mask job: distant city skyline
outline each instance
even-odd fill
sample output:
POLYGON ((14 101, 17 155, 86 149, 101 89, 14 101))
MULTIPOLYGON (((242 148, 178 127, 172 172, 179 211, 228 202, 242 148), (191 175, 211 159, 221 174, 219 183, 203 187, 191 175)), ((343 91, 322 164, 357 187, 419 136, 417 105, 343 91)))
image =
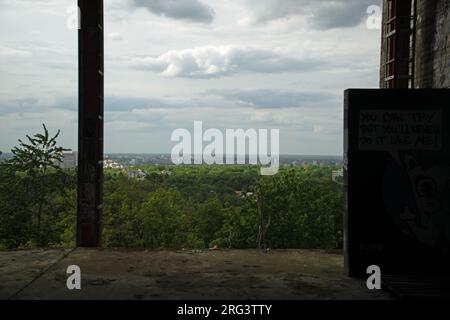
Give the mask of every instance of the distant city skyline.
MULTIPOLYGON (((304 0, 184 0, 180 2, 129 0, 105 0, 105 153, 170 153, 173 144, 170 140, 171 131, 180 128, 192 129, 193 120, 202 120, 205 127, 223 130, 230 128, 280 128, 280 154, 341 155, 343 147, 343 90, 352 87, 377 88, 378 82, 380 31, 366 28, 367 6, 380 4, 379 0, 320 1, 304 0)), ((75 0, 0 0, 0 150, 7 153, 24 135, 39 132, 43 122, 53 133, 61 128, 60 144, 73 150, 77 149, 77 31, 67 27, 75 0)))

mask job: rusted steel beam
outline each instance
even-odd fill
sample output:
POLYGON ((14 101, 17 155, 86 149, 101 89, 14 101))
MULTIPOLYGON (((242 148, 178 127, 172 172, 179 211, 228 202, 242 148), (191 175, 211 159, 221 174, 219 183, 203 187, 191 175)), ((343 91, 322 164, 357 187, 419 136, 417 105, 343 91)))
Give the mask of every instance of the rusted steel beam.
POLYGON ((79 110, 78 133, 78 181, 77 214, 77 246, 86 247, 95 247, 100 245, 103 180, 103 128, 104 98, 104 42, 103 19, 103 0, 77 0, 81 16, 78 36, 79 64, 79 110))
POLYGON ((391 89, 403 89, 412 88, 414 79, 413 75, 414 63, 414 46, 415 18, 414 20, 415 11, 412 11, 414 0, 386 0, 384 3, 385 7, 383 21, 383 30, 384 43, 382 55, 384 59, 384 83, 383 87, 391 89))

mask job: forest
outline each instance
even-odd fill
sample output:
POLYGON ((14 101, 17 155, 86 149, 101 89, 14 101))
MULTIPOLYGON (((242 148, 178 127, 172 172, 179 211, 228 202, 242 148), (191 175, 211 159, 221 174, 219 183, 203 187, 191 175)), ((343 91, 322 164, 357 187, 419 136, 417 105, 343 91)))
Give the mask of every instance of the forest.
MULTIPOLYGON (((147 165, 126 169, 104 169, 104 193, 102 219, 102 246, 158 249, 253 248, 311 248, 330 249, 342 247, 344 201, 342 180, 332 181, 332 171, 340 168, 332 166, 282 166, 278 174, 273 176, 260 176, 259 166, 241 165, 196 165, 174 166, 147 165), (129 177, 127 170, 145 171, 145 178, 139 179, 129 177)), ((13 158, 0 164, 0 250, 40 247, 75 247, 76 213, 76 169, 62 170, 58 164, 62 159, 64 149, 56 145, 57 134, 51 138, 44 125, 44 133, 29 137, 26 143, 19 139, 20 145, 12 150, 13 158)))

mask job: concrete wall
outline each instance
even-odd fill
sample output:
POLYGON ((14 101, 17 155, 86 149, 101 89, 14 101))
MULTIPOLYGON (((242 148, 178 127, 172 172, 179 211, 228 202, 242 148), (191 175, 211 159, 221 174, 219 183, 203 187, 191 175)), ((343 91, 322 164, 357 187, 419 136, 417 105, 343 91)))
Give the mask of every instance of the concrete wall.
POLYGON ((382 11, 382 23, 380 37, 381 35, 381 46, 380 67, 380 88, 385 88, 384 80, 385 76, 385 71, 384 64, 386 57, 386 40, 384 36, 386 33, 386 23, 387 11, 386 0, 383 0, 382 11))
MULTIPOLYGON (((450 0, 417 0, 416 42, 415 51, 416 51, 415 66, 415 88, 450 88, 450 0)), ((380 87, 384 88, 384 53, 386 42, 383 37, 382 46, 380 76, 380 87)), ((383 36, 384 34, 384 26, 387 0, 383 0, 383 36)))
POLYGON ((437 14, 435 23, 436 27, 436 32, 433 44, 434 55, 433 64, 433 78, 432 87, 439 88, 450 88, 450 0, 441 0, 437 1, 436 10, 437 14))

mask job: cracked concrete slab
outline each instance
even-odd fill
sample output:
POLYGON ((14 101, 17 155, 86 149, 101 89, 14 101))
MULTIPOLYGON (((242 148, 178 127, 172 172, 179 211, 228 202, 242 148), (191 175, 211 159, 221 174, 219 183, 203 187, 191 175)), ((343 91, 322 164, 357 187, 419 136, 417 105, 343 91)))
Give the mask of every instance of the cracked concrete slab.
MULTIPOLYGON (((14 299, 202 299, 339 299, 389 299, 388 295, 380 291, 368 291, 363 281, 348 278, 343 275, 343 257, 341 253, 312 250, 273 250, 269 252, 254 250, 184 251, 155 251, 124 249, 86 249, 78 248, 52 267, 17 295, 14 299), (78 265, 81 269, 82 290, 68 290, 66 286, 67 270, 68 265, 78 265)), ((0 275, 0 283, 11 283, 16 278, 24 278, 22 282, 18 281, 14 287, 9 284, 10 290, 5 290, 2 296, 6 297, 34 276, 33 270, 39 270, 38 266, 44 267, 57 260, 64 251, 50 251, 0 252, 1 264, 9 261, 8 273, 0 275), (29 274, 28 278, 21 274, 29 274)))
POLYGON ((0 299, 4 300, 14 296, 18 292, 29 284, 42 273, 65 256, 70 250, 68 249, 50 249, 46 250, 42 249, 37 249, 35 250, 5 251, 0 251, 0 299))

